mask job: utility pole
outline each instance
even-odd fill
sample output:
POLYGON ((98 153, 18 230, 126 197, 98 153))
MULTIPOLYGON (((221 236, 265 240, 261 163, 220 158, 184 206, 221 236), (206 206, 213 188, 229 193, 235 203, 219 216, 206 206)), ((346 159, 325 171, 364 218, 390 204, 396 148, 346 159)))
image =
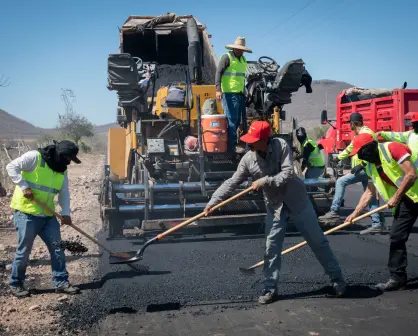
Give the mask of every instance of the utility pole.
POLYGON ((328 103, 327 98, 328 93, 326 90, 326 100, 325 105, 325 109, 328 113, 327 105, 327 101, 328 103))

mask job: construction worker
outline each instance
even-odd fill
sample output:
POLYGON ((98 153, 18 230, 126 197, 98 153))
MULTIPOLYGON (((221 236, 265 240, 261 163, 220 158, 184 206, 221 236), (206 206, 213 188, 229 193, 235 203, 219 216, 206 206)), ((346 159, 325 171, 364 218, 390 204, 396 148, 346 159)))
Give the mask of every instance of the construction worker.
POLYGON ((3 187, 1 181, 0 183, 0 197, 5 197, 7 194, 7 192, 5 188, 3 187))
POLYGON ((413 152, 408 146, 395 142, 378 143, 371 134, 360 134, 353 141, 353 149, 350 155, 358 154, 359 158, 367 163, 365 168, 369 181, 367 188, 354 211, 346 220, 351 221, 356 217, 367 207, 377 190, 384 200, 392 210, 394 217, 390 233, 390 244, 388 265, 390 274, 389 281, 377 284, 377 288, 383 291, 396 290, 404 288, 407 282, 407 256, 406 243, 412 228, 418 217, 418 154, 413 152))
POLYGON ((414 152, 418 152, 418 112, 414 112, 416 113, 412 113, 410 120, 414 129, 406 132, 397 132, 387 131, 377 132, 376 135, 381 137, 388 141, 393 141, 405 144, 414 152))
POLYGON ((241 119, 246 126, 245 91, 245 75, 247 67, 247 62, 244 56, 244 52, 252 53, 252 50, 246 47, 245 38, 241 37, 237 37, 234 43, 225 47, 232 50, 222 56, 217 67, 215 79, 216 89, 216 99, 222 102, 223 109, 228 121, 228 147, 229 151, 235 151, 242 154, 245 150, 242 146, 237 146, 237 132, 241 122, 241 119))
POLYGON ((317 143, 313 140, 308 137, 305 128, 301 127, 296 130, 296 136, 298 140, 301 144, 303 153, 301 154, 301 158, 303 158, 302 165, 302 172, 307 166, 307 170, 305 174, 305 178, 319 178, 324 171, 325 165, 324 158, 317 143))
POLYGON ((206 216, 210 213, 212 208, 226 198, 228 194, 234 192, 248 177, 252 177, 254 190, 262 189, 266 200, 267 218, 265 230, 266 234, 266 247, 264 259, 264 290, 259 299, 260 304, 267 304, 277 300, 277 288, 281 263, 282 245, 289 218, 291 219, 307 242, 333 283, 333 288, 337 296, 343 295, 347 287, 339 264, 330 247, 327 239, 320 227, 314 210, 309 198, 303 181, 294 173, 292 153, 290 148, 285 140, 271 136, 271 127, 266 121, 255 121, 250 126, 248 133, 241 137, 242 141, 248 144, 251 150, 244 155, 239 163, 237 170, 232 177, 224 182, 213 194, 205 209, 206 216))
MULTIPOLYGON (((367 176, 364 170, 364 166, 357 156, 356 154, 351 157, 351 165, 352 169, 350 173, 339 178, 336 182, 335 194, 331 206, 330 211, 324 215, 319 217, 319 221, 324 223, 327 225, 336 225, 340 220, 338 213, 344 198, 345 190, 347 186, 360 182, 362 185, 364 190, 366 190, 368 182, 367 176)), ((381 213, 376 213, 371 215, 372 223, 370 227, 360 231, 360 234, 365 235, 365 234, 386 233, 387 229, 385 225, 384 215, 381 213)), ((376 136, 372 130, 363 124, 363 116, 359 113, 354 112, 350 116, 350 128, 357 134, 369 134, 376 138, 376 136)), ((351 142, 344 151, 339 154, 337 158, 338 160, 342 160, 350 156, 350 154, 353 148, 353 143, 351 142)), ((372 197, 370 205, 370 211, 378 207, 378 201, 376 197, 372 197)))
POLYGON ((72 141, 63 141, 35 150, 29 151, 9 163, 6 168, 12 182, 16 185, 10 206, 14 209, 14 222, 17 233, 18 243, 10 277, 10 285, 12 294, 19 298, 30 296, 29 291, 25 289, 24 282, 29 258, 35 238, 39 235, 46 245, 50 253, 53 282, 57 293, 74 294, 78 293, 79 289, 69 284, 64 251, 53 245, 61 240, 60 225, 54 215, 46 213, 44 209, 32 201, 35 198, 55 210, 54 198, 58 193, 58 200, 62 210, 61 214, 63 218, 61 224, 71 224, 70 209, 70 199, 68 183, 67 167, 72 161, 78 164, 82 162, 77 158, 78 148, 72 141))

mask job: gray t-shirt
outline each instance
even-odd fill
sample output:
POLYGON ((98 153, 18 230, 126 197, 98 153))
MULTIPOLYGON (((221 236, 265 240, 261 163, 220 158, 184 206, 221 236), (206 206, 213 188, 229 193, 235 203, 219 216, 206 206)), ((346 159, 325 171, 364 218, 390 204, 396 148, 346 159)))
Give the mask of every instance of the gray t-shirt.
POLYGON ((286 205, 291 213, 302 211, 306 206, 306 202, 310 202, 304 182, 294 173, 292 152, 286 141, 280 138, 271 138, 266 156, 267 157, 263 158, 255 152, 251 151, 247 152, 242 158, 238 165, 237 170, 232 177, 224 182, 213 194, 208 204, 210 208, 222 201, 230 194, 234 192, 240 184, 250 177, 254 180, 263 179, 267 182, 263 188, 264 197, 267 204, 279 209, 283 203, 286 205))

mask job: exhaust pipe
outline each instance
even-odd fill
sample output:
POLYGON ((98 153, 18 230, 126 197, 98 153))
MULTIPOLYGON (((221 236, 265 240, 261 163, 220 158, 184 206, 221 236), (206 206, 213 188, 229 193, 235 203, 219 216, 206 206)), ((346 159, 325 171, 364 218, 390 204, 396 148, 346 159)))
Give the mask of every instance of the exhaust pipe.
POLYGON ((192 83, 200 84, 203 78, 202 73, 202 52, 200 40, 196 20, 193 18, 189 18, 187 22, 187 33, 189 45, 188 48, 188 65, 189 69, 190 79, 192 83))

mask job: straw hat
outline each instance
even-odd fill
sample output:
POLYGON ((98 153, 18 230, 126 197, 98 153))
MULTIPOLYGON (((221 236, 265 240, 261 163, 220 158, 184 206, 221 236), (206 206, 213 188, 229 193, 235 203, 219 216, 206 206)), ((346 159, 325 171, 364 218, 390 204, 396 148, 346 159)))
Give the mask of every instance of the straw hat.
POLYGON ((249 53, 252 53, 252 50, 246 47, 245 44, 245 38, 243 37, 237 37, 234 42, 234 44, 230 44, 225 47, 228 49, 239 49, 249 53))

